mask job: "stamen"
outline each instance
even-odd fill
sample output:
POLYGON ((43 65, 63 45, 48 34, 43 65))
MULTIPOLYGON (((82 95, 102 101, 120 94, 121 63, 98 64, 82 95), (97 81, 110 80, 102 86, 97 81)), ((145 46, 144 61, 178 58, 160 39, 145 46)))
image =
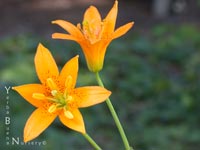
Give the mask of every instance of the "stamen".
POLYGON ((74 98, 72 96, 68 96, 67 99, 67 101, 70 101, 74 98))
POLYGON ((53 104, 49 107, 48 112, 51 113, 52 113, 56 111, 57 107, 57 105, 55 104, 53 104))
POLYGON ((64 109, 64 115, 69 119, 73 119, 74 117, 72 113, 68 110, 64 109))
MULTIPOLYGON (((90 21, 90 23, 86 20, 85 19, 82 23, 82 33, 84 34, 85 38, 89 40, 91 44, 93 44, 99 41, 100 40, 101 40, 103 32, 104 23, 102 22, 97 21, 99 20, 93 19, 94 20, 90 21)), ((80 28, 80 25, 79 26, 80 28)))
POLYGON ((56 90, 57 88, 56 84, 55 83, 52 78, 48 78, 47 80, 47 84, 50 89, 52 90, 56 90))
POLYGON ((40 93, 33 93, 32 96, 32 98, 39 99, 37 100, 42 100, 46 98, 46 96, 44 94, 40 93))
POLYGON ((57 90, 52 90, 51 92, 52 96, 56 96, 58 92, 57 90))
POLYGON ((57 99, 49 97, 46 97, 46 99, 52 102, 56 102, 57 104, 58 100, 57 99))
POLYGON ((89 28, 89 24, 88 21, 84 20, 82 23, 83 27, 85 27, 89 28))

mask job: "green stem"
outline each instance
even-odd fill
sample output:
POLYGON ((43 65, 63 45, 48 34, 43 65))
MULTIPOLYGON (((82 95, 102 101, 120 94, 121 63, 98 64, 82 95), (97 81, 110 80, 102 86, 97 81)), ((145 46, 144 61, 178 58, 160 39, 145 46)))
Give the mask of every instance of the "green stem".
MULTIPOLYGON (((126 150, 133 150, 132 146, 131 148, 130 146, 127 138, 123 128, 120 122, 116 112, 112 104, 110 99, 108 98, 106 101, 108 107, 111 113, 116 125, 118 129, 124 144, 126 150)), ((98 71, 96 74, 96 78, 98 83, 101 87, 104 87, 104 85, 100 77, 98 71)))
POLYGON ((88 141, 96 150, 102 150, 92 138, 86 133, 84 134, 82 134, 88 141))

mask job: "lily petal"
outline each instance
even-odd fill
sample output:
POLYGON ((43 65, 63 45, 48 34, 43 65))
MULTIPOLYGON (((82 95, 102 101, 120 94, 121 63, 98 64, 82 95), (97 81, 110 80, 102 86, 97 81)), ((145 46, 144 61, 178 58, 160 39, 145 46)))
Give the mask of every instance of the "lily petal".
POLYGON ((49 113, 46 109, 42 108, 39 108, 35 110, 31 115, 27 121, 24 129, 24 142, 27 142, 35 138, 41 134, 54 120, 56 118, 57 114, 51 113, 49 113))
POLYGON ((52 36, 53 39, 63 39, 68 40, 77 41, 80 39, 78 39, 73 36, 68 34, 58 33, 53 33, 52 36))
POLYGON ((115 2, 112 8, 104 20, 105 25, 104 28, 105 26, 104 31, 107 33, 105 34, 109 34, 113 32, 114 32, 114 30, 116 22, 118 10, 118 2, 119 1, 115 0, 115 2))
POLYGON ((47 48, 46 48, 41 44, 39 44, 37 50, 35 57, 35 66, 38 77, 40 79, 41 83, 45 84, 47 79, 50 78, 54 78, 58 77, 59 73, 58 67, 57 66, 53 57, 47 48))
POLYGON ((82 33, 76 26, 71 23, 67 21, 61 20, 56 20, 51 22, 53 23, 51 24, 56 24, 63 28, 65 30, 71 35, 77 39, 81 39, 79 40, 83 39, 83 37, 82 33))
POLYGON ((131 30, 130 29, 134 24, 134 22, 129 22, 131 23, 128 23, 120 27, 113 33, 112 38, 113 39, 117 38, 123 35, 127 32, 129 31, 127 30, 131 30))
POLYGON ((21 96, 34 106, 37 107, 42 107, 40 106, 44 105, 45 100, 39 100, 35 99, 32 97, 33 93, 38 93, 45 94, 45 87, 40 84, 25 84, 27 85, 15 86, 17 87, 12 87, 12 89, 16 90, 21 96))
POLYGON ((72 113, 73 117, 72 119, 67 118, 64 114, 64 112, 62 112, 59 116, 60 119, 63 124, 69 128, 82 133, 86 133, 85 128, 84 122, 81 114, 79 110, 77 109, 73 109, 69 111, 72 113))
POLYGON ((73 97, 74 99, 75 102, 76 100, 78 107, 83 108, 81 107, 86 107, 101 103, 103 102, 110 96, 111 92, 106 89, 99 86, 87 86, 83 87, 77 88, 74 90, 74 94, 75 96, 73 97))
POLYGON ((74 57, 67 62, 61 71, 59 78, 60 82, 60 83, 64 84, 64 86, 66 86, 71 89, 73 89, 75 87, 77 78, 78 70, 78 60, 79 56, 78 55, 74 57), (68 85, 65 85, 66 83, 66 81, 68 77, 71 77, 70 81, 71 80, 68 84, 67 82, 68 85))
POLYGON ((99 12, 96 7, 92 6, 90 6, 86 11, 84 15, 83 24, 86 23, 90 26, 91 25, 96 28, 96 26, 100 26, 101 24, 101 17, 99 12))

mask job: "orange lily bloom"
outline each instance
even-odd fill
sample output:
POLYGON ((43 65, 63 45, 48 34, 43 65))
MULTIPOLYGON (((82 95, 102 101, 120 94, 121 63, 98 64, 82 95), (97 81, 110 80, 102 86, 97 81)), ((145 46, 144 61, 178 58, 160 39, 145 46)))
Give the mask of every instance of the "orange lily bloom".
POLYGON ((80 23, 76 26, 67 21, 61 20, 52 21, 53 24, 56 24, 60 26, 68 32, 70 34, 56 33, 52 34, 52 38, 59 39, 64 39, 71 40, 75 41, 80 44, 85 56, 89 70, 93 72, 97 72, 101 70, 103 67, 105 53, 108 46, 111 41, 121 36, 127 32, 133 25, 135 23, 131 22, 126 24, 122 26, 115 30, 115 27, 118 10, 118 1, 116 0, 113 7, 112 8, 106 17, 102 20, 99 12, 96 7, 92 6, 91 6, 86 10, 82 24, 82 27, 80 23))
POLYGON ((31 115, 27 121, 24 130, 24 141, 26 142, 31 140, 35 138, 41 134, 54 120, 58 116, 62 123, 69 128, 82 133, 86 133, 83 119, 81 114, 78 108, 88 107, 102 102, 106 100, 110 96, 111 92, 102 87, 96 86, 87 86, 83 87, 75 88, 77 78, 78 68, 78 56, 76 56, 67 62, 63 68, 60 73, 54 59, 48 49, 39 44, 35 57, 35 64, 37 75, 42 84, 29 84, 13 87, 20 95, 30 103, 37 108, 31 115))

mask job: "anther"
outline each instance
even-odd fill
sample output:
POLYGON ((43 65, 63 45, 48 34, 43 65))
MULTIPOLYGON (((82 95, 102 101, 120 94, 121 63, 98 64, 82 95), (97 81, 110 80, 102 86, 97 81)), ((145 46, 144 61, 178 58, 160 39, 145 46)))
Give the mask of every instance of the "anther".
POLYGON ((42 100, 46 98, 46 96, 44 94, 40 93, 33 93, 32 96, 32 98, 39 99, 37 100, 42 100))
POLYGON ((52 90, 51 92, 52 96, 56 97, 55 96, 57 95, 58 91, 56 90, 52 90))
POLYGON ((68 96, 67 99, 67 101, 70 101, 74 98, 72 96, 68 96))
POLYGON ((65 109, 64 111, 64 115, 69 119, 73 119, 74 117, 72 113, 68 110, 65 109))
POLYGON ((48 109, 48 112, 51 113, 55 112, 57 108, 57 105, 56 104, 52 104, 48 109))
POLYGON ((56 84, 55 83, 52 78, 48 78, 47 80, 47 84, 50 89, 52 90, 56 90, 57 88, 56 84))

